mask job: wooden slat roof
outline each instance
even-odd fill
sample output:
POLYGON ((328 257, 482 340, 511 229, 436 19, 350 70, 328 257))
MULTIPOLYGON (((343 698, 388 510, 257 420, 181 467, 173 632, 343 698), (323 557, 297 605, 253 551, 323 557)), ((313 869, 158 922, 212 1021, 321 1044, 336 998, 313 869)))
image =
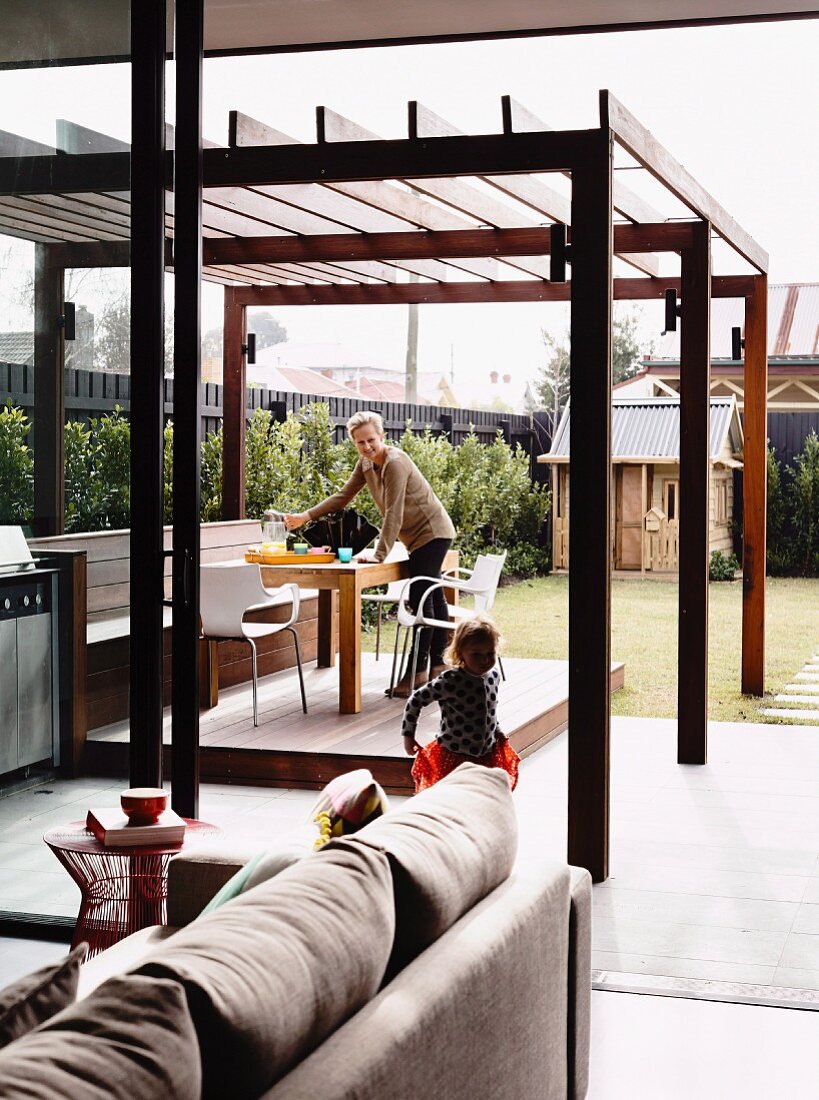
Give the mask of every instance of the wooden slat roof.
MULTIPOLYGON (((385 287, 398 284, 504 284, 512 296, 516 281, 527 280, 529 300, 539 298, 536 286, 550 279, 550 225, 570 222, 571 200, 553 184, 561 174, 515 172, 471 176, 397 176, 391 179, 329 179, 325 181, 205 185, 202 210, 206 278, 228 284, 292 287, 385 287), (425 246, 450 234, 476 233, 480 246, 436 252, 425 246), (502 243, 525 229, 535 232, 525 249, 504 253, 502 243), (318 242, 297 258, 285 255, 290 240, 318 242), (345 248, 325 255, 319 241, 343 240, 345 248), (383 243, 383 250, 363 254, 356 242, 383 243), (388 241, 401 239, 404 245, 390 254, 388 241)), ((129 193, 115 190, 33 193, 0 195, 0 233, 46 242, 129 242, 130 233, 129 193)), ((742 229, 670 157, 608 93, 601 93, 601 118, 610 119, 614 134, 622 133, 630 154, 655 176, 666 169, 673 178, 668 190, 692 209, 692 216, 708 216, 740 253, 761 269, 768 258, 742 229)), ((650 247, 668 252, 672 222, 615 178, 613 190, 616 256, 659 285, 661 263, 650 247), (646 224, 666 232, 654 247, 624 236, 626 228, 646 224)), ((113 154, 128 151, 124 142, 59 119, 54 149, 0 130, 0 165, 3 157, 41 157, 50 153, 113 154)), ((300 141, 271 126, 235 111, 229 115, 229 145, 225 152, 301 145, 300 141)), ((316 111, 318 148, 363 142, 369 151, 381 138, 324 106, 316 111)), ((415 101, 408 107, 408 130, 419 151, 461 134, 458 128, 415 101)), ((541 134, 557 137, 547 124, 509 97, 502 98, 503 134, 541 134)), ((166 231, 172 242, 174 231, 173 191, 166 191, 166 231)), ((172 149, 174 136, 169 127, 165 142, 172 149)), ((206 142, 209 157, 221 148, 206 142)))

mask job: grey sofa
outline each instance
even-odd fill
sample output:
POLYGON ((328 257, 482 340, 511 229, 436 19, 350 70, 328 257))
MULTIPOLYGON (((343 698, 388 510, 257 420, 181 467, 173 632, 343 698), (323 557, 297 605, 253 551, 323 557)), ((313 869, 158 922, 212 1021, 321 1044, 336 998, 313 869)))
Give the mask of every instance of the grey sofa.
MULTIPOLYGON (((335 842, 202 919, 195 920, 206 902, 246 860, 250 853, 200 847, 171 861, 168 914, 176 926, 137 933, 84 966, 80 997, 66 1026, 83 1031, 83 1019, 114 986, 127 1017, 129 994, 115 984, 134 982, 141 997, 148 982, 184 994, 175 1015, 190 1015, 200 1061, 183 1086, 164 1084, 164 1096, 266 1097, 272 1100, 416 1100, 421 1093, 449 1100, 548 1100, 586 1096, 589 1050, 591 884, 587 872, 545 860, 537 866, 515 865, 517 838, 512 796, 504 773, 466 764, 447 779, 351 837, 335 842)), ((7 1056, 22 1046, 23 1060, 14 1071, 23 1076, 27 1056, 40 1074, 49 1049, 34 1034, 29 1052, 21 1039, 0 1055, 0 1083, 7 1056)))

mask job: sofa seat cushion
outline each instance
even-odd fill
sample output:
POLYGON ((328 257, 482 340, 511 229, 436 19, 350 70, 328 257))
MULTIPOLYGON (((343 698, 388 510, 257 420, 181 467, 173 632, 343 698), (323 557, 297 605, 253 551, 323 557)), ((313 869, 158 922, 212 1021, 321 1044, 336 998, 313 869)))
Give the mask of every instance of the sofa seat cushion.
POLYGON ((364 1005, 378 991, 390 954, 394 931, 393 893, 388 861, 383 853, 345 840, 299 863, 175 934, 136 973, 174 979, 183 983, 199 1040, 203 1072, 203 1097, 255 1098, 364 1005))
POLYGON ((0 1047, 3 1047, 34 1029, 74 1002, 76 998, 81 965, 87 954, 87 945, 83 943, 58 962, 39 969, 0 991, 0 1047))
POLYGON ((394 887, 396 916, 395 942, 386 977, 386 981, 451 927, 463 914, 507 878, 511 872, 517 849, 517 823, 508 777, 504 771, 465 763, 437 784, 413 797, 404 809, 379 818, 348 840, 383 851, 389 858, 394 887))
POLYGON ((0 1051, 0 1095, 6 1100, 165 1100, 199 1100, 201 1088, 200 1060, 196 1037, 181 986, 173 981, 159 981, 144 977, 127 976, 111 979, 83 1001, 69 1007, 44 1025, 0 1051))

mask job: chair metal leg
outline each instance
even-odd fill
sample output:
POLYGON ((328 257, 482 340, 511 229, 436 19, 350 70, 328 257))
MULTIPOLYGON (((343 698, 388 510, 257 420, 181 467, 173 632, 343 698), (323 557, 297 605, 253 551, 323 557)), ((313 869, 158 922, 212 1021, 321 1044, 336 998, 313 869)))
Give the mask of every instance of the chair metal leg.
POLYGON ((380 601, 377 606, 378 607, 377 620, 376 649, 375 660, 378 661, 380 652, 380 637, 381 633, 382 611, 383 604, 380 601))
POLYGON ((293 626, 285 628, 294 635, 295 648, 302 703, 303 713, 307 713, 306 697, 303 676, 300 649, 300 644, 298 634, 293 626))
POLYGON ((395 684, 397 683, 397 679, 401 678, 400 674, 405 660, 407 645, 407 641, 409 637, 409 629, 405 632, 404 645, 400 663, 398 667, 398 676, 396 679, 396 666, 398 662, 398 652, 401 629, 400 624, 397 624, 395 644, 393 662, 390 681, 389 696, 393 698, 395 684))
POLYGON ((425 628, 413 627, 412 664, 412 669, 411 676, 408 682, 408 688, 410 693, 412 692, 417 671, 418 657, 418 652, 420 647, 421 633, 419 632, 425 628))
POLYGON ((501 658, 498 655, 498 661, 499 667, 501 674, 502 680, 505 681, 506 679, 505 672, 501 658))
POLYGON ((245 638, 251 649, 252 673, 252 685, 253 713, 254 727, 258 727, 257 672, 257 653, 255 644, 251 638, 245 638))

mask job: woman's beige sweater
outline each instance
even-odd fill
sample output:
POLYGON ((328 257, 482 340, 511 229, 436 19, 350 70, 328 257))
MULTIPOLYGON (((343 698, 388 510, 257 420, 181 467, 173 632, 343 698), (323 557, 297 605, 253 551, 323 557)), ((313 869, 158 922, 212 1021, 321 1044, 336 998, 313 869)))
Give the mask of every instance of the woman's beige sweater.
POLYGON ((398 537, 410 553, 436 538, 455 538, 455 529, 446 511, 428 483, 409 456, 397 448, 388 447, 386 459, 380 468, 364 457, 359 459, 349 479, 339 491, 306 512, 311 519, 316 519, 328 513, 341 510, 366 486, 369 490, 384 520, 374 557, 378 561, 383 561, 398 537))

